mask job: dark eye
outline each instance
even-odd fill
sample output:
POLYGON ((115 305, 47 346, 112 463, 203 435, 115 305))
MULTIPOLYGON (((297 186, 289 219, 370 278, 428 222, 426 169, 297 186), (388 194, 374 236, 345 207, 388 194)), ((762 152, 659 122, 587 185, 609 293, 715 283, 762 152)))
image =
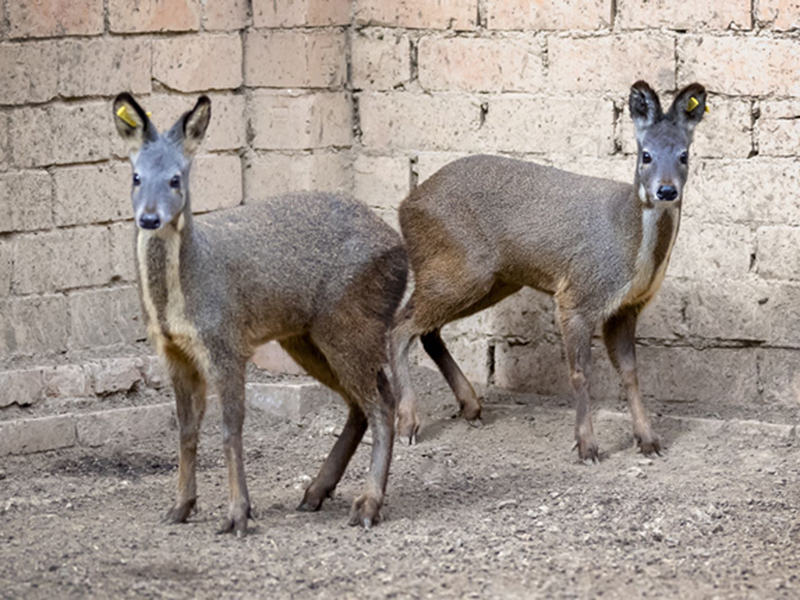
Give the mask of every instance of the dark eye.
POLYGON ((679 159, 681 163, 685 165, 688 164, 688 153, 685 151, 680 154, 679 159))
POLYGON ((174 175, 169 182, 170 187, 174 189, 179 189, 180 187, 180 176, 178 175, 174 175))
POLYGON ((648 164, 652 162, 652 156, 646 151, 642 153, 642 163, 644 164, 648 164))
POLYGON ((134 173, 133 176, 132 182, 134 186, 139 186, 141 183, 141 179, 138 173, 134 173))

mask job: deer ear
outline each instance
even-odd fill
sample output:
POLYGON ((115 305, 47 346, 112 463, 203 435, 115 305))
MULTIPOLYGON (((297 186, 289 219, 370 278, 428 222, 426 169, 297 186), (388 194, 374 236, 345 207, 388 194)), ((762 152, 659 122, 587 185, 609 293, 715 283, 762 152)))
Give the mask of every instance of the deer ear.
POLYGON ((704 87, 698 83, 692 83, 679 92, 673 102, 668 113, 668 117, 679 125, 683 126, 687 131, 691 135, 695 127, 702 119, 707 109, 706 101, 707 93, 704 87))
POLYGON ((196 151, 203 139, 210 121, 211 113, 211 104, 210 100, 207 96, 203 95, 198 100, 193 109, 183 115, 179 122, 180 123, 181 133, 184 151, 185 155, 193 155, 196 151))
POLYGON ((145 111, 129 93, 120 93, 113 102, 114 123, 119 134, 128 144, 130 152, 137 152, 145 142, 152 141, 157 137, 157 132, 145 111))
POLYGON ((648 128, 663 117, 663 113, 658 96, 654 90, 645 82, 640 80, 633 84, 630 91, 629 100, 629 109, 635 128, 638 137, 648 128))

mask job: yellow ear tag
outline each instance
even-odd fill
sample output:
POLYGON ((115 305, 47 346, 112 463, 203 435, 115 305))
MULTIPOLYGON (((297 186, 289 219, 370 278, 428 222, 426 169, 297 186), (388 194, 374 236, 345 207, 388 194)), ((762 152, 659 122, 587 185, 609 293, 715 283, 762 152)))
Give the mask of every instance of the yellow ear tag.
POLYGON ((693 111, 699 104, 699 102, 693 95, 688 101, 687 108, 686 106, 686 111, 689 112, 693 111))
POLYGON ((116 113, 117 117, 123 121, 130 126, 136 128, 138 124, 129 113, 127 109, 127 105, 122 104, 116 113))
POLYGON ((706 102, 704 109, 705 113, 710 113, 710 105, 707 103, 706 102))

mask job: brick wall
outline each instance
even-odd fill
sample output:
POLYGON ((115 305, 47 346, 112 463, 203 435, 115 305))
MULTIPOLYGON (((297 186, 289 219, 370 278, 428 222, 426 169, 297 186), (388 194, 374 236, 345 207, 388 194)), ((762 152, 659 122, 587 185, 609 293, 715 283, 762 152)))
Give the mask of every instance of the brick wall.
MULTIPOLYGON (((713 0, 700 5, 653 0, 543 0, 173 0, 0 0, 0 235, 0 376, 17 392, 0 396, 0 404, 24 404, 74 388, 92 390, 95 373, 80 360, 141 352, 143 335, 135 289, 128 196, 129 168, 111 122, 110 99, 124 88, 136 93, 160 127, 168 127, 201 91, 213 100, 212 124, 193 173, 194 210, 206 212, 294 189, 348 190, 396 224, 396 206, 412 187, 451 159, 473 152, 493 152, 540 161, 588 174, 632 179, 635 145, 626 105, 629 84, 641 77, 663 93, 697 79, 710 89, 712 110, 697 131, 682 227, 664 287, 640 323, 642 383, 646 393, 665 400, 796 406, 800 392, 800 326, 800 267, 795 255, 800 237, 800 201, 795 193, 800 142, 800 3, 786 0, 713 0), (56 362, 70 385, 52 386, 56 362)), ((568 381, 549 299, 528 290, 473 318, 445 328, 454 354, 474 381, 539 392, 564 392, 568 381)), ((598 352, 594 380, 599 396, 616 396, 619 389, 603 352, 598 352)))

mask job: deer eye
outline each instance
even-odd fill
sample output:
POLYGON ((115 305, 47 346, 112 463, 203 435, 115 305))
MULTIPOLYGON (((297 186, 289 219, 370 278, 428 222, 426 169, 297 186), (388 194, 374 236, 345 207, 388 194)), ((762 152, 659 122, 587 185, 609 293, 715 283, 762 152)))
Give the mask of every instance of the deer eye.
POLYGON ((684 151, 680 154, 679 158, 680 162, 685 165, 688 164, 688 152, 684 151))
POLYGON ((134 173, 133 175, 132 182, 134 186, 139 186, 141 183, 141 179, 138 173, 134 173))
POLYGON ((644 164, 648 164, 652 162, 652 156, 646 151, 642 153, 642 163, 644 164))
POLYGON ((169 182, 169 186, 174 189, 179 189, 180 187, 180 175, 176 175, 171 178, 169 182))

